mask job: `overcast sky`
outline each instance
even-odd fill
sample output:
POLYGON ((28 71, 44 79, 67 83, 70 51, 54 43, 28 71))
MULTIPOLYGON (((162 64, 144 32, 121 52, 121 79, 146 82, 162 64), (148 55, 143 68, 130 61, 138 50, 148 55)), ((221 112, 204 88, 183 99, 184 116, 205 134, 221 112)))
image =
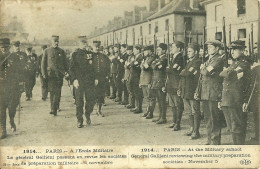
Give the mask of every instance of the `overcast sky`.
POLYGON ((5 14, 2 17, 2 23, 7 24, 12 16, 17 16, 18 20, 23 23, 24 28, 26 32, 30 33, 29 39, 32 39, 34 36, 40 38, 50 37, 53 34, 57 34, 62 37, 67 38, 74 37, 80 35, 88 35, 96 26, 100 27, 107 24, 108 20, 112 20, 114 16, 123 16, 124 11, 131 11, 135 5, 142 6, 148 6, 148 0, 6 0, 2 0, 1 5, 1 11, 5 14))

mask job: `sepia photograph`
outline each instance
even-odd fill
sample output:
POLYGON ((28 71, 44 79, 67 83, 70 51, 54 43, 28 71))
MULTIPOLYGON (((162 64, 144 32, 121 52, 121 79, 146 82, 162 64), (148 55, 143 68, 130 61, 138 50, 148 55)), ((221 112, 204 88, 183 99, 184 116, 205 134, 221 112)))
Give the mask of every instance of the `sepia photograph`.
POLYGON ((260 66, 259 62, 260 42, 260 0, 255 0, 0 0, 0 168, 35 168, 57 168, 61 167, 76 168, 155 168, 193 167, 213 167, 213 163, 222 168, 224 163, 229 167, 260 167, 259 124, 259 80, 260 66), (76 156, 82 154, 81 163, 75 162, 76 156), (51 162, 41 162, 48 159, 55 160, 55 164, 51 162), (93 162, 88 160, 95 157, 99 160, 93 162), (239 159, 237 163, 232 164, 232 159, 239 159), (186 156, 190 153, 194 153, 191 158, 186 156), (145 162, 154 159, 158 162, 145 162), (216 153, 209 157, 207 153, 216 153), (203 161, 196 158, 205 157, 203 161), (184 158, 189 158, 196 161, 190 161, 184 158), (117 158, 122 164, 116 163, 117 158), (174 156, 178 152, 183 154, 174 156), (82 155, 91 154, 91 157, 82 155))

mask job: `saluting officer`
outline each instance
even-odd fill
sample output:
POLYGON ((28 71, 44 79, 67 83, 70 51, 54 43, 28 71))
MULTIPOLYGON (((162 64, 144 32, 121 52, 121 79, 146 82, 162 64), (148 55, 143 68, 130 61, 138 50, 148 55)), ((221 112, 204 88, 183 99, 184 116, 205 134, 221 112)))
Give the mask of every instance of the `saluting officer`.
POLYGON ((198 55, 199 45, 195 43, 189 43, 188 45, 187 52, 187 56, 188 58, 187 63, 185 67, 180 74, 181 78, 179 85, 179 89, 176 93, 183 99, 184 107, 184 112, 190 115, 189 116, 190 129, 185 135, 187 136, 191 136, 191 139, 196 139, 200 137, 199 129, 200 125, 200 102, 194 99, 194 94, 198 83, 201 60, 198 55))
POLYGON ((25 90, 26 94, 26 101, 29 101, 32 97, 32 91, 35 85, 36 81, 37 64, 37 55, 34 53, 32 53, 32 48, 31 46, 26 49, 28 70, 26 72, 25 90))
POLYGON ((102 115, 100 116, 104 117, 104 115, 101 111, 102 106, 105 102, 104 103, 106 89, 106 85, 107 79, 109 75, 110 63, 110 61, 107 56, 99 52, 99 48, 101 43, 100 41, 94 41, 93 56, 93 62, 95 74, 95 95, 97 102, 97 115, 102 115))
POLYGON ((42 49, 42 53, 43 54, 39 55, 38 59, 37 63, 38 61, 38 71, 40 78, 41 83, 42 99, 44 101, 46 101, 48 93, 48 84, 47 79, 43 78, 41 71, 41 63, 44 51, 47 47, 47 45, 44 45, 40 48, 42 49))
POLYGON ((247 113, 243 112, 242 105, 245 103, 247 103, 246 96, 248 94, 249 80, 250 63, 246 61, 246 56, 242 53, 245 48, 244 41, 239 40, 231 42, 230 48, 233 60, 232 64, 227 68, 225 67, 223 71, 219 75, 224 78, 223 84, 222 97, 221 105, 226 119, 227 123, 230 124, 232 135, 234 145, 243 145, 245 142, 246 133, 247 119, 247 113))
POLYGON ((150 106, 149 108, 150 102, 150 88, 147 86, 151 85, 153 69, 151 67, 152 62, 155 60, 155 56, 153 53, 153 45, 149 45, 144 48, 144 56, 143 60, 141 64, 141 70, 140 81, 139 85, 142 89, 143 95, 146 100, 148 104, 146 111, 143 115, 142 117, 146 117, 146 119, 150 119, 153 118, 153 110, 150 110, 150 106))
POLYGON ((130 109, 135 108, 135 97, 134 92, 132 86, 130 82, 131 72, 130 70, 131 66, 135 59, 135 57, 133 53, 133 46, 128 46, 127 49, 128 58, 125 63, 125 72, 124 79, 126 82, 127 89, 129 94, 129 103, 130 104, 126 105, 126 108, 130 109))
POLYGON ((135 99, 135 108, 130 110, 132 111, 130 112, 134 112, 136 114, 141 113, 142 111, 143 94, 141 89, 139 86, 140 76, 141 70, 140 65, 143 58, 141 51, 141 46, 137 45, 134 48, 133 52, 134 54, 134 59, 132 63, 131 61, 130 68, 130 80, 129 78, 131 88, 132 88, 135 99))
POLYGON ((151 96, 153 99, 151 100, 150 109, 153 110, 154 110, 156 103, 156 98, 158 101, 159 113, 159 117, 156 119, 152 121, 155 122, 158 124, 163 124, 167 122, 166 117, 166 94, 163 90, 163 89, 165 86, 166 78, 166 74, 165 70, 167 65, 167 59, 166 55, 167 45, 163 43, 160 43, 157 49, 158 58, 153 61, 152 63, 153 73, 152 80, 150 88, 152 89, 151 92, 151 96))
POLYGON ((7 136, 6 129, 6 112, 7 108, 8 110, 10 121, 11 128, 13 132, 16 131, 16 126, 14 120, 15 115, 16 113, 16 109, 20 99, 20 90, 19 83, 23 82, 22 80, 24 72, 25 72, 26 65, 24 60, 25 58, 22 54, 21 56, 17 53, 12 53, 12 55, 9 51, 10 47, 10 40, 7 38, 2 38, 4 39, 0 39, 0 73, 0 118, 1 136, 0 138, 3 139, 7 136))
POLYGON ((44 50, 43 56, 41 64, 41 70, 43 77, 43 78, 48 79, 48 89, 50 93, 50 96, 51 110, 50 114, 52 114, 55 116, 57 115, 57 111, 59 107, 61 94, 61 91, 63 83, 63 77, 67 74, 68 70, 68 64, 66 58, 66 56, 64 50, 58 47, 59 43, 59 36, 53 35, 52 38, 52 46, 44 50))
POLYGON ((200 95, 201 101, 201 107, 205 117, 206 123, 207 132, 208 140, 206 144, 210 144, 217 145, 221 144, 221 126, 218 106, 218 102, 221 100, 222 82, 223 81, 219 74, 223 69, 224 64, 223 60, 220 56, 219 53, 219 49, 222 45, 220 41, 216 40, 211 40, 213 41, 207 41, 206 43, 208 50, 209 59, 202 65, 200 70, 201 76, 200 84, 197 87, 201 88, 195 90, 200 92, 194 95, 195 99, 198 100, 200 95))
POLYGON ((180 78, 180 72, 183 70, 185 61, 182 53, 184 45, 184 43, 179 41, 176 41, 171 44, 170 45, 170 59, 169 64, 166 68, 167 77, 166 82, 166 90, 168 95, 169 105, 171 107, 173 115, 173 122, 169 127, 169 128, 173 128, 173 131, 177 131, 180 130, 180 125, 182 117, 183 111, 183 101, 180 96, 177 95, 177 92, 179 84, 180 78))
POLYGON ((87 124, 91 124, 90 114, 91 112, 92 114, 95 103, 95 74, 93 62, 92 52, 87 51, 86 49, 87 43, 85 39, 80 39, 80 47, 73 52, 72 55, 70 66, 70 74, 71 80, 75 89, 76 110, 77 122, 77 127, 82 129, 83 125, 83 116, 84 96, 85 98, 85 115, 87 124))

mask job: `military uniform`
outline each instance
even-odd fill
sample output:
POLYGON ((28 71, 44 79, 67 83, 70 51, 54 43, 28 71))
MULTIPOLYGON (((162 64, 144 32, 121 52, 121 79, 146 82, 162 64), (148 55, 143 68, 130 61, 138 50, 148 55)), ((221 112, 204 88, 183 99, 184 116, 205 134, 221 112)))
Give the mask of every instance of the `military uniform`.
POLYGON ((25 89, 26 95, 27 100, 30 100, 32 97, 32 92, 34 85, 35 87, 36 80, 37 64, 37 55, 33 53, 31 55, 27 55, 28 69, 26 73, 25 89))
POLYGON ((135 109, 131 110, 135 113, 140 113, 142 112, 142 108, 143 96, 142 90, 139 86, 141 70, 140 65, 143 58, 142 54, 140 53, 136 55, 135 54, 133 62, 131 62, 130 67, 130 79, 129 77, 130 85, 131 86, 135 99, 135 109))
MULTIPOLYGON (((41 71, 41 63, 43 55, 42 53, 41 56, 40 54, 37 61, 38 63, 38 72, 40 77, 41 85, 42 96, 42 100, 46 100, 48 93, 48 83, 47 78, 43 78, 41 71)), ((46 47, 48 46, 44 46, 44 49, 48 48, 46 47)))
MULTIPOLYGON (((26 67, 25 63, 24 58, 23 56, 19 56, 16 52, 11 54, 8 50, 4 53, 0 52, 0 61, 1 65, 0 70, 0 109, 1 139, 5 138, 6 136, 6 110, 8 109, 11 127, 13 131, 16 131, 16 126, 14 122, 14 118, 16 113, 16 109, 19 103, 20 97, 20 89, 19 85, 22 81, 23 76, 22 76, 25 71, 26 67)), ((8 47, 10 44, 10 40, 6 38, 2 39, 0 39, 0 43, 1 47, 8 47)))
MULTIPOLYGON (((200 84, 197 86, 202 88, 200 90, 196 89, 196 91, 200 91, 199 96, 200 94, 201 100, 201 107, 204 113, 205 119, 206 121, 208 140, 207 144, 212 144, 217 145, 221 144, 221 126, 219 114, 218 103, 221 99, 222 83, 222 79, 219 75, 219 74, 223 69, 224 64, 223 60, 217 52, 213 56, 209 56, 209 59, 205 62, 201 68, 201 77, 200 84)), ((220 42, 210 42, 207 44, 211 44, 220 43, 220 42)))
POLYGON ((82 114, 83 116, 84 96, 85 98, 85 114, 87 121, 88 125, 89 124, 91 123, 90 118, 90 113, 94 111, 93 110, 95 103, 96 98, 95 93, 95 70, 93 62, 93 58, 91 53, 83 49, 77 49, 72 55, 72 57, 70 65, 70 74, 72 82, 76 80, 77 80, 79 85, 78 88, 75 88, 76 108, 76 114, 79 127, 82 127, 83 121, 83 119, 82 114))
POLYGON ((118 59, 118 63, 117 76, 117 80, 118 86, 117 84, 119 100, 120 102, 122 99, 122 94, 124 94, 124 97, 122 102, 121 103, 121 104, 126 105, 128 104, 128 98, 129 96, 126 85, 126 81, 124 80, 125 68, 124 69, 125 62, 128 58, 128 55, 125 51, 124 54, 123 52, 119 58, 118 59), (120 92, 121 90, 121 94, 120 92), (120 97, 121 95, 121 99, 120 97))
POLYGON ((177 90, 179 85, 180 77, 179 75, 182 70, 183 70, 184 66, 184 60, 182 55, 180 52, 175 54, 170 57, 169 65, 166 69, 167 76, 166 83, 166 89, 169 99, 169 105, 172 109, 173 117, 173 124, 169 127, 174 128, 175 132, 176 131, 180 129, 180 125, 182 117, 183 109, 183 100, 177 94, 177 90))
MULTIPOLYGON (((153 118, 153 111, 149 109, 150 101, 150 89, 151 88, 147 87, 151 85, 153 70, 151 67, 152 62, 155 60, 155 56, 152 54, 148 54, 143 60, 140 67, 141 67, 140 83, 138 84, 141 86, 143 93, 144 98, 146 99, 148 104, 147 109, 143 116, 144 117, 146 117, 146 119, 150 119, 153 118)), ((145 50, 153 50, 150 48, 154 46, 149 46, 144 49, 145 50)))
POLYGON ((249 79, 250 63, 245 60, 245 57, 242 53, 242 55, 237 58, 237 59, 233 61, 229 68, 224 69, 220 74, 220 76, 224 78, 223 85, 222 96, 222 100, 221 104, 227 123, 230 125, 232 134, 233 141, 235 145, 240 145, 245 143, 246 132, 247 120, 247 115, 246 113, 242 111, 242 107, 243 103, 246 103, 246 96, 248 91, 249 83, 249 79))
POLYGON ((114 99, 116 98, 117 89, 116 86, 116 82, 117 66, 118 62, 117 57, 118 57, 118 53, 114 53, 116 54, 112 54, 109 56, 110 62, 110 79, 111 93, 111 97, 109 98, 114 99))
POLYGON ((103 54, 98 52, 99 53, 93 53, 93 60, 95 75, 96 80, 98 80, 98 84, 95 89, 96 94, 95 94, 97 98, 97 103, 104 103, 105 92, 106 88, 106 84, 107 78, 109 75, 109 64, 110 62, 107 56, 103 54))
POLYGON ((50 93, 51 110, 51 114, 52 114, 56 116, 57 114, 57 109, 59 108, 61 93, 61 91, 63 83, 63 78, 68 70, 68 66, 65 53, 61 48, 57 47, 50 47, 44 50, 42 61, 41 64, 41 70, 43 77, 47 78, 48 80, 48 90, 50 93))
POLYGON ((153 122, 157 122, 157 124, 161 124, 166 122, 166 93, 162 91, 162 88, 165 87, 166 78, 166 74, 165 70, 167 65, 167 58, 165 54, 158 56, 160 57, 153 61, 151 66, 153 70, 153 74, 150 89, 151 89, 150 92, 151 101, 149 107, 149 111, 150 109, 152 113, 153 112, 156 104, 156 98, 158 101, 159 111, 159 115, 158 119, 154 120, 153 121, 153 122))
POLYGON ((184 106, 184 112, 188 114, 189 114, 190 126, 191 126, 190 131, 186 132, 186 136, 192 136, 191 138, 193 139, 198 138, 200 134, 199 135, 200 120, 200 118, 201 120, 199 107, 200 105, 199 101, 195 100, 194 98, 194 94, 198 83, 201 60, 198 56, 194 56, 194 58, 188 60, 185 69, 184 68, 180 74, 181 78, 179 86, 180 95, 183 100, 184 106))
MULTIPOLYGON (((134 91, 130 82, 131 72, 130 70, 131 66, 133 63, 135 59, 135 57, 132 52, 132 54, 129 55, 127 61, 125 63, 125 72, 124 79, 126 82, 127 89, 129 94, 129 104, 125 107, 130 108, 134 108, 135 106, 135 98, 134 91)), ((132 48, 133 47, 128 47, 128 49, 132 48)))

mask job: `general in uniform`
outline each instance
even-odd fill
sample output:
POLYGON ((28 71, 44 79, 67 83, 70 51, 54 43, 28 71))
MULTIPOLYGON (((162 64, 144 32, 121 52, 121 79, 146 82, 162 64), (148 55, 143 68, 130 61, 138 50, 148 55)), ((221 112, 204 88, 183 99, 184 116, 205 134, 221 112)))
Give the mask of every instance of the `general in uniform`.
POLYGON ((77 122, 77 127, 82 129, 83 125, 83 115, 84 97, 85 99, 85 115, 87 123, 87 124, 91 124, 90 114, 91 112, 92 114, 95 103, 95 74, 93 62, 92 52, 87 51, 85 48, 86 44, 86 40, 81 40, 80 43, 81 44, 80 48, 76 49, 76 51, 72 53, 72 56, 70 66, 70 73, 71 80, 75 89, 76 110, 77 122))
POLYGON ((180 96, 177 95, 177 91, 179 86, 180 78, 180 73, 183 69, 185 60, 182 54, 183 46, 184 48, 184 43, 179 41, 175 41, 174 43, 170 45, 170 59, 169 64, 166 69, 167 76, 166 83, 166 90, 168 95, 169 105, 171 107, 173 116, 173 123, 168 127, 173 128, 173 131, 178 131, 182 127, 180 127, 183 111, 183 101, 180 96))
POLYGON ((16 126, 14 120, 15 115, 16 113, 16 109, 19 103, 20 97, 20 90, 19 83, 23 83, 22 78, 24 76, 22 76, 25 71, 26 67, 23 55, 21 55, 21 56, 16 53, 11 53, 9 52, 10 46, 10 40, 7 38, 2 38, 4 39, 0 39, 0 45, 1 49, 0 54, 0 61, 1 65, 0 70, 0 119, 1 135, 1 139, 5 138, 7 136, 6 127, 6 112, 8 108, 8 114, 9 112, 10 123, 12 131, 16 131, 16 126))
POLYGON ((50 114, 52 114, 55 116, 57 115, 57 111, 59 107, 61 94, 61 91, 63 83, 63 78, 68 71, 68 65, 66 57, 64 50, 58 47, 59 41, 59 36, 52 36, 52 46, 44 50, 43 56, 41 64, 41 69, 43 77, 48 79, 48 89, 50 93, 50 96, 51 110, 50 114))
POLYGON ((244 41, 239 40, 231 42, 230 48, 233 59, 232 64, 228 68, 224 68, 224 70, 219 75, 224 78, 223 84, 222 97, 221 105, 227 122, 230 126, 231 131, 234 145, 243 145, 245 142, 246 133, 247 119, 247 113, 243 111, 242 106, 246 101, 246 96, 248 92, 249 83, 250 79, 249 80, 250 63, 245 60, 245 56, 243 53, 244 47, 244 41))
POLYGON ((195 99, 198 100, 200 94, 201 102, 201 107, 205 117, 206 123, 207 132, 208 140, 206 144, 220 145, 221 143, 221 122, 219 114, 218 102, 221 100, 222 84, 223 79, 219 76, 220 73, 223 69, 224 64, 223 60, 220 56, 218 51, 220 46, 222 45, 220 41, 216 40, 211 40, 213 41, 207 41, 206 44, 208 48, 209 59, 202 65, 200 70, 201 76, 200 84, 196 87, 200 87, 202 89, 196 89, 196 91, 199 91, 198 94, 199 95, 195 94, 195 99))

